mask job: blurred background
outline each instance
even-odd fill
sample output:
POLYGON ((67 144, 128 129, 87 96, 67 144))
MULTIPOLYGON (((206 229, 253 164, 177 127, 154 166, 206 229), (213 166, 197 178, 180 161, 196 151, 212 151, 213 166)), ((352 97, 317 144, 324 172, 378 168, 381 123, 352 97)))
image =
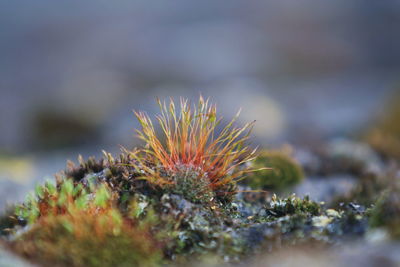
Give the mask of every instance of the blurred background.
POLYGON ((33 185, 65 167, 66 158, 75 160, 79 154, 100 156, 102 148, 114 153, 119 152, 119 145, 132 146, 136 144, 133 131, 138 125, 131 110, 145 110, 152 114, 158 110, 154 98, 187 97, 196 100, 200 93, 216 102, 221 115, 229 119, 242 107, 241 121, 257 120, 253 142, 262 145, 289 143, 307 144, 313 140, 322 140, 338 136, 350 136, 359 134, 379 117, 400 87, 400 1, 313 1, 303 0, 281 1, 143 1, 15 1, 0 2, 0 207, 22 198, 33 185))

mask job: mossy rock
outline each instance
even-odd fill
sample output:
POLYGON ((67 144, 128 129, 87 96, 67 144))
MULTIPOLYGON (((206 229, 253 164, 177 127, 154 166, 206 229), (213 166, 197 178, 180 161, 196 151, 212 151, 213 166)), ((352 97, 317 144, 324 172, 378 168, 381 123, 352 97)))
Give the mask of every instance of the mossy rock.
MULTIPOLYGON (((28 222, 29 227, 14 232, 13 241, 9 242, 13 251, 33 262, 47 266, 163 266, 170 264, 184 266, 197 262, 210 255, 220 263, 237 263, 252 256, 265 244, 274 248, 275 240, 282 240, 288 247, 292 244, 316 240, 328 241, 347 231, 348 223, 346 218, 352 218, 339 211, 324 211, 324 207, 306 197, 302 199, 292 196, 282 199, 275 196, 269 201, 255 204, 255 212, 251 214, 243 213, 235 203, 220 204, 216 201, 199 201, 184 192, 178 193, 179 189, 184 190, 183 184, 171 189, 177 193, 166 192, 162 195, 154 194, 142 190, 133 192, 126 201, 122 201, 121 188, 112 182, 120 181, 112 175, 94 175, 89 184, 85 185, 89 176, 85 175, 78 183, 74 177, 66 178, 54 186, 48 183, 36 189, 35 195, 31 197, 17 210, 19 215, 28 222)), ((357 228, 361 221, 356 220, 351 229, 357 228)), ((179 183, 192 182, 190 176, 179 183)))
MULTIPOLYGON (((233 197, 239 192, 237 182, 240 178, 256 191, 267 194, 266 190, 283 191, 302 181, 304 177, 302 169, 287 150, 264 151, 250 164, 254 151, 242 146, 248 135, 236 141, 241 132, 252 127, 249 123, 242 129, 230 129, 234 120, 224 130, 221 138, 214 140, 210 148, 203 149, 208 142, 204 135, 212 134, 219 121, 214 117, 215 109, 211 108, 208 113, 207 104, 201 97, 200 104, 200 115, 187 116, 190 112, 182 100, 184 124, 170 141, 169 148, 180 147, 182 152, 169 154, 160 147, 153 128, 144 113, 136 113, 144 129, 143 139, 147 142, 145 148, 129 150, 124 149, 122 154, 115 159, 108 153, 104 153, 104 159, 98 161, 91 157, 86 161, 80 157, 78 166, 69 162, 67 170, 56 176, 56 182, 37 187, 35 192, 21 205, 17 206, 14 216, 0 222, 0 230, 12 227, 7 244, 19 255, 44 266, 151 266, 188 265, 210 255, 222 263, 238 263, 250 258, 262 250, 263 244, 267 248, 282 248, 303 242, 316 241, 328 244, 344 236, 349 237, 361 235, 366 231, 367 220, 363 209, 356 205, 346 206, 344 210, 325 209, 322 203, 314 202, 308 197, 301 199, 292 195, 286 198, 279 198, 275 195, 270 199, 264 198, 252 202, 233 197), (206 129, 195 133, 189 140, 202 140, 193 151, 186 144, 186 129, 206 129), (199 122, 193 126, 187 122, 198 118, 199 122), (256 173, 247 174, 253 169, 259 169, 256 173), (21 220, 28 225, 20 225, 21 220)), ((375 210, 371 210, 371 225, 393 225, 389 219, 374 223, 374 218, 387 218, 384 206, 378 202, 375 210)), ((168 112, 165 104, 163 109, 175 119, 175 108, 172 102, 168 112)), ((361 190, 360 195, 369 195, 369 183, 361 190)), ((165 117, 165 129, 171 123, 165 117)), ((165 134, 170 137, 168 129, 165 134)))
POLYGON ((301 167, 287 152, 281 151, 264 151, 252 162, 254 169, 271 168, 271 169, 260 170, 251 174, 243 181, 254 189, 276 190, 281 191, 289 188, 301 182, 304 177, 303 171, 301 167))
POLYGON ((291 215, 308 214, 314 216, 321 214, 321 205, 313 201, 307 196, 302 199, 298 198, 293 195, 289 197, 284 199, 280 199, 274 194, 272 198, 268 204, 266 208, 266 213, 272 216, 277 217, 282 217, 287 215, 291 215))
POLYGON ((100 261, 102 266, 150 266, 154 263, 147 258, 169 261, 173 259, 177 262, 186 262, 190 259, 199 258, 207 254, 217 254, 222 259, 236 260, 245 250, 240 241, 225 233, 225 223, 231 220, 224 208, 208 185, 207 180, 200 177, 193 171, 184 171, 170 176, 171 183, 163 189, 153 188, 149 191, 140 186, 140 182, 147 183, 136 179, 136 171, 132 167, 110 161, 97 161, 91 158, 86 161, 80 158, 80 166, 74 166, 70 163, 67 171, 59 175, 56 183, 47 182, 37 186, 35 192, 28 196, 25 202, 16 208, 14 218, 28 224, 28 228, 16 226, 11 234, 18 239, 10 244, 13 251, 36 263, 66 266, 98 266, 100 261), (138 225, 147 224, 146 219, 154 215, 146 238, 157 240, 150 243, 151 249, 147 250, 140 245, 149 242, 138 235, 138 240, 131 240, 135 232, 144 232, 138 225), (101 213, 108 210, 113 211, 119 219, 109 222, 106 229, 96 222, 107 215, 101 213), (129 225, 121 226, 117 236, 111 229, 121 219, 129 225), (75 229, 88 233, 77 239, 75 229), (99 238, 96 233, 99 229, 106 234, 99 238), (113 251, 118 260, 110 256, 113 251), (96 258, 97 253, 105 254, 96 258), (21 229, 28 230, 25 234, 21 229))

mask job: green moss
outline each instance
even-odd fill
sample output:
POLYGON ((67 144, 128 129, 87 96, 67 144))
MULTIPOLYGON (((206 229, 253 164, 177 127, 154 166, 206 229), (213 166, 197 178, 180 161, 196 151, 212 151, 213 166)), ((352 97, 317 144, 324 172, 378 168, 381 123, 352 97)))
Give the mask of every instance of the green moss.
POLYGON ((282 199, 280 199, 274 194, 271 200, 266 207, 266 213, 274 217, 280 217, 288 215, 292 215, 296 214, 298 215, 302 214, 315 216, 321 213, 321 208, 320 204, 310 200, 308 196, 304 197, 303 199, 295 197, 295 195, 282 199))
POLYGON ((254 160, 252 164, 255 169, 267 168, 272 168, 272 170, 263 170, 257 171, 250 175, 243 181, 249 185, 254 189, 283 190, 301 182, 304 177, 303 171, 300 165, 292 158, 286 153, 281 151, 264 151, 254 160))
POLYGON ((123 219, 122 215, 117 210, 111 209, 95 215, 85 211, 77 211, 67 214, 42 218, 38 224, 18 238, 12 245, 15 251, 24 256, 30 260, 47 265, 68 266, 157 266, 161 261, 161 251, 148 229, 133 227, 123 219))
POLYGON ((202 176, 199 172, 194 169, 185 167, 182 166, 179 170, 169 174, 169 180, 172 184, 166 185, 166 192, 177 194, 183 197, 187 200, 193 203, 209 203, 213 201, 215 197, 214 193, 211 189, 209 184, 210 184, 208 177, 202 176))
POLYGON ((195 261, 199 261, 205 256, 211 255, 217 258, 222 262, 236 262, 244 256, 248 248, 244 241, 236 235, 234 231, 227 228, 228 226, 235 228, 228 212, 226 212, 218 206, 210 206, 199 204, 194 204, 188 201, 181 196, 177 195, 165 194, 159 202, 153 204, 154 210, 164 213, 167 211, 168 217, 161 218, 163 226, 168 226, 170 239, 164 253, 176 262, 185 266, 195 261))
POLYGON ((34 193, 29 194, 26 200, 23 204, 16 207, 15 213, 17 217, 28 222, 29 224, 33 224, 41 217, 45 216, 63 214, 67 212, 72 208, 76 208, 85 209, 88 204, 89 200, 93 200, 93 203, 100 208, 103 208, 108 205, 108 201, 111 201, 111 196, 106 184, 97 185, 91 184, 90 186, 86 187, 79 183, 75 183, 70 179, 65 179, 57 187, 50 182, 48 182, 43 186, 38 185, 34 193))
POLYGON ((70 179, 66 179, 57 188, 48 183, 44 186, 38 186, 34 195, 23 205, 17 209, 17 214, 28 221, 30 225, 28 231, 16 236, 11 245, 14 251, 35 262, 47 265, 68 266, 154 266, 161 262, 162 256, 161 244, 158 239, 158 231, 153 229, 159 222, 153 211, 140 212, 141 205, 137 204, 137 199, 133 199, 126 210, 122 211, 118 208, 115 194, 107 184, 103 183, 97 185, 92 184, 87 188, 80 183, 75 183, 70 179))

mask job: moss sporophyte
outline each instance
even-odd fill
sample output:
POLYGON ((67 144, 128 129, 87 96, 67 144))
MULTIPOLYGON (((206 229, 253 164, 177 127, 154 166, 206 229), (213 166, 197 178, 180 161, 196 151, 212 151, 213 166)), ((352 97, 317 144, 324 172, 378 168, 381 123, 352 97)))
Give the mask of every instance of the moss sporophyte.
POLYGON ((218 196, 234 193, 236 182, 242 178, 245 173, 254 171, 246 163, 254 159, 256 150, 251 150, 247 144, 254 122, 248 123, 239 128, 234 125, 239 115, 240 110, 233 119, 218 132, 217 131, 223 119, 218 117, 216 106, 200 97, 197 105, 191 105, 187 99, 180 99, 179 111, 172 99, 168 102, 157 100, 161 113, 156 119, 161 129, 161 134, 157 134, 155 126, 149 116, 142 112, 134 112, 141 125, 142 129, 137 131, 139 138, 145 142, 144 148, 124 151, 135 160, 134 166, 149 183, 160 186, 176 185, 190 188, 189 183, 194 183, 193 189, 197 186, 197 193, 206 193, 211 190, 218 196))

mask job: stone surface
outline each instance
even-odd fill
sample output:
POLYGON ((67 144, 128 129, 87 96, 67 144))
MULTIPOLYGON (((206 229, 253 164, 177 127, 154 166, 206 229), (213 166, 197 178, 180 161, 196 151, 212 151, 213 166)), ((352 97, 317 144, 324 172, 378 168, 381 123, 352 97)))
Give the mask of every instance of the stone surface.
POLYGON ((0 267, 33 267, 35 266, 17 257, 10 253, 0 246, 0 267))
POLYGON ((308 195, 315 201, 323 201, 328 203, 338 196, 348 194, 356 186, 357 182, 357 178, 350 175, 333 175, 325 177, 314 177, 306 178, 303 183, 294 188, 293 192, 298 196, 301 197, 308 195))

